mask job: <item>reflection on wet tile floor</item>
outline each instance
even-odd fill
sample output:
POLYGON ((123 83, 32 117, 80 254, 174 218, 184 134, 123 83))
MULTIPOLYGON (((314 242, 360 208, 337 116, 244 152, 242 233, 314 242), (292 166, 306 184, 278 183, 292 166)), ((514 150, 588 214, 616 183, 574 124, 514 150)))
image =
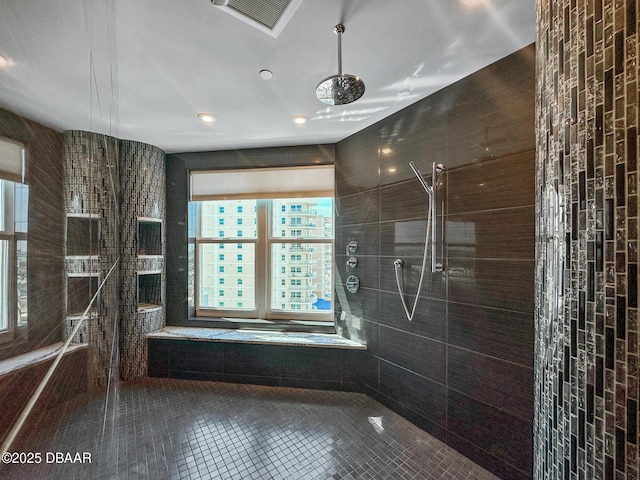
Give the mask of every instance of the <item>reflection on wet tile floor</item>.
POLYGON ((105 421, 104 414, 105 395, 95 395, 77 399, 54 411, 49 411, 12 450, 42 452, 41 465, 13 465, 0 472, 0 478, 25 479, 289 479, 425 479, 433 480, 490 479, 497 478, 370 398, 363 394, 166 379, 144 379, 139 381, 122 383, 117 390, 117 399, 110 397, 105 421), (55 458, 46 452, 91 453, 91 463, 59 464, 46 462, 55 458))

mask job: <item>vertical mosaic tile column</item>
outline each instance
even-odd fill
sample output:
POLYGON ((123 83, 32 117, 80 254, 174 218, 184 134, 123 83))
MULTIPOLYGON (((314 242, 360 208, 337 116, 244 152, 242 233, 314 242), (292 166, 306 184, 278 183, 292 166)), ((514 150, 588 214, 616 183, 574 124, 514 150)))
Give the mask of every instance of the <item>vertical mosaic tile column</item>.
POLYGON ((165 323, 165 293, 166 289, 165 244, 166 233, 165 214, 165 153, 154 146, 131 141, 120 141, 121 180, 121 226, 120 235, 121 255, 120 274, 121 282, 120 313, 121 377, 126 380, 144 377, 147 373, 147 347, 145 335, 162 328, 165 323), (149 244, 158 243, 159 249, 151 252, 139 248, 142 236, 146 236, 149 244), (147 226, 151 225, 157 228, 143 229, 138 226, 141 219, 147 226))
MULTIPOLYGON (((66 227, 65 294, 66 315, 65 320, 65 336, 70 335, 100 282, 104 279, 119 255, 119 232, 118 196, 119 188, 118 159, 118 140, 104 135, 81 131, 68 131, 64 133, 65 147, 64 155, 65 169, 64 195, 66 222, 69 218, 94 220, 93 227, 100 231, 90 238, 73 238, 74 235, 86 236, 91 231, 66 227), (70 248, 70 242, 87 243, 90 250, 78 256, 70 248), (78 290, 82 291, 83 295, 77 296, 78 290)), ((119 291, 117 269, 107 282, 77 334, 74 343, 89 343, 88 384, 90 388, 107 385, 110 370, 113 366, 112 357, 113 342, 118 312, 118 299, 119 291)))
POLYGON ((536 379, 534 433, 534 478, 539 479, 596 479, 637 480, 639 476, 638 404, 639 398, 638 295, 638 25, 639 14, 637 0, 538 1, 536 131, 537 138, 536 321, 536 379))

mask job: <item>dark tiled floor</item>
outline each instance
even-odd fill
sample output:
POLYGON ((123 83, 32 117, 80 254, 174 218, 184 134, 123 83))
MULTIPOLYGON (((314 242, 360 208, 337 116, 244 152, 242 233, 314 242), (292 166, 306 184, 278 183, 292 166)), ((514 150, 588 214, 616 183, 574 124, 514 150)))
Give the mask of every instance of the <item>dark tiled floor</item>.
POLYGON ((433 480, 490 479, 497 478, 373 400, 362 394, 166 379, 145 379, 121 384, 110 398, 105 410, 105 395, 96 395, 80 398, 44 415, 12 449, 42 453, 42 462, 38 465, 11 465, 0 472, 0 478, 25 479, 258 479, 425 479, 433 480), (62 464, 46 463, 53 457, 46 452, 91 453, 91 464, 62 464))

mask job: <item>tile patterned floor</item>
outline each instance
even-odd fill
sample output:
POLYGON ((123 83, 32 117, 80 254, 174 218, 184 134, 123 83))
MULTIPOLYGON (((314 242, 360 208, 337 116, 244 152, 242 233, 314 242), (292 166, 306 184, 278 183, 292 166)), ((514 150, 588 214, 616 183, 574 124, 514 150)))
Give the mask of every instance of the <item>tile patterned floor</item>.
POLYGON ((69 402, 57 410, 46 412, 12 450, 41 452, 43 461, 38 465, 4 465, 0 471, 0 478, 20 479, 118 479, 369 479, 488 480, 497 478, 370 398, 361 394, 168 379, 145 379, 118 385, 105 408, 105 395, 89 395, 69 402), (54 457, 46 452, 91 453, 91 463, 46 463, 54 457))

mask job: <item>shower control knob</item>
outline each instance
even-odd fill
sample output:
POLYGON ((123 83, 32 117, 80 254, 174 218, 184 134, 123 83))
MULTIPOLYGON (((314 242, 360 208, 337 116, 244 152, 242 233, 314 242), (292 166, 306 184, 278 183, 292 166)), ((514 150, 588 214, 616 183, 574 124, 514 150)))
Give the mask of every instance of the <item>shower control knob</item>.
POLYGON ((358 247, 358 243, 355 241, 350 241, 348 245, 347 246, 347 254, 353 254, 357 252, 358 247))
POLYGON ((346 262, 346 267, 347 271, 354 269, 357 267, 358 262, 357 258, 353 257, 349 257, 346 262))
POLYGON ((348 291, 353 294, 357 293, 359 289, 360 283, 358 277, 354 275, 350 275, 346 280, 345 284, 348 291))

